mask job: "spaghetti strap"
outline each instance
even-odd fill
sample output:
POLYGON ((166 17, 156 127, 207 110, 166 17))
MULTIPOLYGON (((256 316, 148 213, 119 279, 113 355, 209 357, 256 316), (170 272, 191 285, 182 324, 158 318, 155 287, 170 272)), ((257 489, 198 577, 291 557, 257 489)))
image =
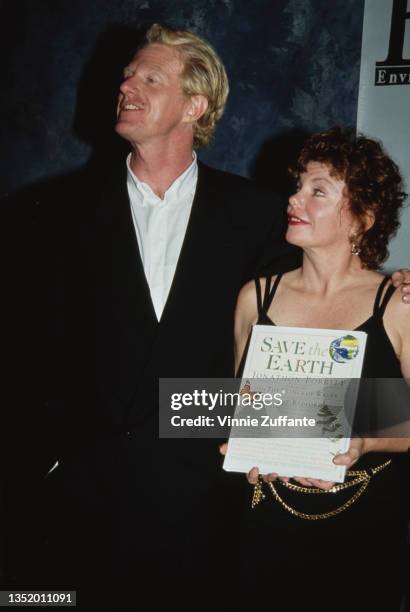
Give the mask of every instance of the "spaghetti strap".
POLYGON ((262 310, 265 314, 267 311, 266 305, 269 299, 269 295, 270 291, 272 276, 268 276, 270 277, 266 277, 264 295, 262 305, 262 310))
POLYGON ((262 308, 262 301, 261 286, 259 276, 254 279, 255 284, 255 288, 257 301, 257 305, 258 315, 260 316, 263 311, 262 308))
POLYGON ((390 279, 391 278, 387 276, 385 277, 384 277, 378 288, 374 302, 373 315, 375 315, 379 312, 381 307, 380 302, 383 291, 387 283, 390 279))
POLYGON ((265 315, 267 312, 272 302, 277 289, 279 283, 283 275, 282 273, 277 275, 273 285, 272 289, 267 297, 267 299, 264 304, 264 309, 265 315))
POLYGON ((396 290, 396 286, 395 288, 394 285, 390 285, 387 289, 379 308, 378 311, 379 316, 382 317, 384 314, 387 305, 392 296, 396 290))
POLYGON ((262 300, 262 291, 261 286, 260 279, 261 278, 257 277, 254 279, 255 283, 257 301, 257 305, 258 313, 259 317, 266 312, 265 304, 269 298, 269 294, 271 281, 271 277, 266 278, 264 294, 262 300))
POLYGON ((264 315, 267 315, 267 312, 272 302, 274 296, 276 292, 277 287, 282 276, 282 274, 278 274, 273 285, 271 290, 272 276, 267 277, 265 281, 265 289, 264 294, 262 300, 262 293, 260 280, 258 277, 254 279, 255 281, 256 294, 257 300, 258 316, 259 318, 264 315))

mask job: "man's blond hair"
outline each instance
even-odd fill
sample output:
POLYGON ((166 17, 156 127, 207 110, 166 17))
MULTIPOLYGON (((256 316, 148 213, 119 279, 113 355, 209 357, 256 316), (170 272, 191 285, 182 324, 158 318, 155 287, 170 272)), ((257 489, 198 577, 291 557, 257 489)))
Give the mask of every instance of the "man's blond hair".
POLYGON ((229 85, 227 75, 223 63, 209 44, 196 35, 188 31, 182 31, 172 30, 157 23, 152 25, 146 34, 146 43, 159 43, 176 48, 180 54, 184 66, 181 77, 182 83, 182 89, 185 95, 189 96, 196 95, 203 95, 208 101, 207 110, 193 126, 194 136, 194 147, 206 146, 211 140, 217 122, 222 116, 229 91, 229 85))

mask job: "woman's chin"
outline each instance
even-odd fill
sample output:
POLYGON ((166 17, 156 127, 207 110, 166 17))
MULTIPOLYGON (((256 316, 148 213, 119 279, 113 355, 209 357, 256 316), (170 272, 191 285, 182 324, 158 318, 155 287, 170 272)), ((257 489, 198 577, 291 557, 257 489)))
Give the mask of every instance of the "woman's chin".
POLYGON ((301 235, 298 236, 294 231, 288 229, 287 233, 286 231, 285 239, 288 243, 296 246, 303 247, 306 241, 305 241, 301 235))

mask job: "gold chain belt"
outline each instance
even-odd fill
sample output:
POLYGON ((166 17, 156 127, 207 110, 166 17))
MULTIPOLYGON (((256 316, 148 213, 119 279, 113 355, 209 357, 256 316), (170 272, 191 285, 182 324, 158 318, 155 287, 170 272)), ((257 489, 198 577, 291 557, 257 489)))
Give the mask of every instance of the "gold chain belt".
MULTIPOLYGON (((274 498, 289 512, 293 515, 306 520, 318 520, 328 518, 337 515, 352 505, 363 493, 366 489, 372 477, 391 464, 391 460, 389 460, 380 465, 370 469, 370 473, 366 470, 348 470, 345 476, 353 480, 333 486, 331 489, 325 490, 313 487, 305 487, 288 482, 279 481, 284 487, 301 493, 312 494, 331 494, 351 487, 360 484, 360 488, 356 491, 352 497, 339 507, 331 511, 318 514, 308 514, 297 510, 288 505, 279 494, 272 481, 267 483, 271 491, 274 498)), ((263 500, 265 496, 262 490, 262 484, 263 480, 260 476, 258 481, 254 486, 252 501, 252 509, 263 500)))

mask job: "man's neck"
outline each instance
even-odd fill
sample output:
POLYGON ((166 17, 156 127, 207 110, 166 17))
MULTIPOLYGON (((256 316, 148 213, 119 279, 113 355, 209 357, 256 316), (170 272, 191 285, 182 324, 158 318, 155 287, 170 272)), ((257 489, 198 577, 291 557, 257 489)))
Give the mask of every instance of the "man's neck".
POLYGON ((130 168, 140 181, 148 184, 152 190, 159 198, 163 199, 166 191, 172 184, 190 165, 193 159, 193 152, 191 143, 187 146, 172 147, 134 146, 130 161, 130 168))

